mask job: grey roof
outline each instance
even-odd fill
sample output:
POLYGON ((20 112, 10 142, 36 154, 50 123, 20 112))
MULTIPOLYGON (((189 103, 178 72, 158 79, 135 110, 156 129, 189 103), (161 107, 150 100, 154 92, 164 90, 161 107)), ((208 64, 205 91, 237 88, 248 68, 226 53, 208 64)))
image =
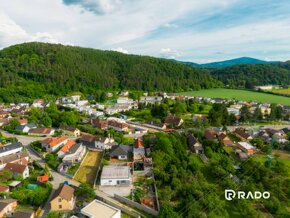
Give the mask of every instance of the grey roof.
POLYGON ((28 153, 26 152, 18 152, 20 153, 11 154, 6 156, 0 157, 0 163, 3 164, 9 163, 20 159, 23 158, 29 157, 28 153))
POLYGON ((34 213, 34 211, 32 210, 20 210, 16 211, 13 215, 12 218, 21 218, 19 217, 24 218, 30 218, 34 213))
POLYGON ((73 154, 78 150, 81 145, 82 147, 82 143, 77 143, 73 145, 70 149, 67 154, 73 154))
POLYGON ((22 125, 18 125, 16 128, 16 130, 23 131, 25 127, 28 127, 30 129, 38 127, 36 125, 31 123, 31 124, 22 125))
POLYGON ((0 147, 0 153, 2 153, 12 150, 23 147, 22 143, 18 142, 17 142, 4 146, 0 147))
POLYGON ((127 145, 116 145, 111 148, 110 156, 113 157, 123 155, 128 155, 129 152, 132 152, 132 147, 127 145))
POLYGON ((130 177, 130 167, 128 166, 121 166, 115 165, 111 165, 109 166, 104 166, 102 171, 101 178, 102 179, 123 179, 125 178, 129 179, 130 177))

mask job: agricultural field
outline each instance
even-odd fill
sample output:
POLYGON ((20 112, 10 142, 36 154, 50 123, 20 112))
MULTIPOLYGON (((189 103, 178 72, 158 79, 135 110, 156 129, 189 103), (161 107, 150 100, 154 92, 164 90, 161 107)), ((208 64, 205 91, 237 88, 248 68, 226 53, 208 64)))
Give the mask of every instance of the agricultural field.
POLYGON ((178 93, 179 94, 195 96, 207 97, 216 98, 221 98, 241 100, 250 101, 256 101, 260 103, 278 103, 288 105, 290 105, 290 98, 287 97, 270 94, 265 93, 255 92, 244 90, 230 89, 219 88, 215 89, 210 89, 195 91, 186 92, 178 93))
POLYGON ((88 152, 79 169, 77 173, 74 178, 76 180, 83 183, 93 184, 96 177, 97 171, 101 162, 102 156, 102 152, 94 151, 88 151, 88 152))
POLYGON ((276 89, 272 90, 273 93, 277 93, 282 94, 290 95, 290 88, 286 89, 276 89))

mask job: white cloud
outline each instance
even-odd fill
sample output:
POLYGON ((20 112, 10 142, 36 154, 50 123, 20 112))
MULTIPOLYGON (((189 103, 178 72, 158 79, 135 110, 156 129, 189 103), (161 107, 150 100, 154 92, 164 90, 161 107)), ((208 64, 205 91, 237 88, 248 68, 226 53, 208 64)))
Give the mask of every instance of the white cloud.
POLYGON ((181 56, 181 52, 180 54, 178 51, 170 49, 171 48, 162 48, 160 51, 161 56, 167 58, 173 59, 177 58, 181 56))
POLYGON ((126 54, 128 54, 128 50, 122 49, 124 48, 118 47, 120 48, 113 49, 111 50, 115 51, 126 54))

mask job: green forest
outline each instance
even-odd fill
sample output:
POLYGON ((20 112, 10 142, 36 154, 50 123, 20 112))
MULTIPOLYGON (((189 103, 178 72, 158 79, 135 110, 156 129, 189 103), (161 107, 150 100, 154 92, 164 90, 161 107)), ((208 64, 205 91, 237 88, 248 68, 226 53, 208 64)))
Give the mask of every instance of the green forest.
POLYGON ((11 46, 0 51, 0 101, 9 102, 30 101, 36 98, 49 98, 57 96, 65 95, 72 92, 79 91, 86 95, 99 96, 101 91, 126 89, 133 90, 178 92, 228 86, 232 87, 247 88, 251 88, 255 85, 274 84, 289 84, 290 80, 289 62, 270 65, 239 65, 225 68, 213 69, 209 69, 193 67, 177 61, 138 55, 128 55, 112 51, 103 51, 94 49, 45 43, 32 42, 11 46))
POLYGON ((188 152, 186 140, 186 135, 177 133, 172 134, 158 133, 146 136, 145 141, 146 145, 153 147, 152 155, 154 162, 154 171, 158 192, 158 196, 162 206, 158 218, 177 218, 181 217, 196 218, 215 218, 219 217, 223 218, 244 217, 250 218, 267 217, 271 213, 273 217, 281 217, 285 218, 289 217, 288 211, 290 195, 290 186, 289 172, 286 165, 278 158, 274 158, 271 164, 261 162, 253 158, 240 163, 227 154, 220 143, 210 140, 204 140, 201 132, 197 131, 193 133, 199 138, 204 147, 206 156, 210 159, 208 163, 204 163, 196 154, 188 152), (226 201, 224 197, 224 189, 242 190, 247 191, 269 191, 272 197, 268 199, 248 200, 240 200, 226 201), (233 165, 239 165, 240 169, 236 170, 233 165), (233 179, 234 176, 239 179, 233 179))

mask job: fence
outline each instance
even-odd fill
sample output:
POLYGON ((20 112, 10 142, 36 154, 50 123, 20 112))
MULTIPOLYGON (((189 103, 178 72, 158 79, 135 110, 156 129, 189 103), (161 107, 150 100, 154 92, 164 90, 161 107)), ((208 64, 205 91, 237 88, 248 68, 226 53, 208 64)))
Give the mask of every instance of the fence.
POLYGON ((148 207, 142 205, 136 202, 135 202, 123 197, 116 194, 115 193, 114 198, 115 198, 121 202, 122 202, 133 207, 143 211, 151 215, 156 216, 158 215, 158 211, 156 211, 148 207))

